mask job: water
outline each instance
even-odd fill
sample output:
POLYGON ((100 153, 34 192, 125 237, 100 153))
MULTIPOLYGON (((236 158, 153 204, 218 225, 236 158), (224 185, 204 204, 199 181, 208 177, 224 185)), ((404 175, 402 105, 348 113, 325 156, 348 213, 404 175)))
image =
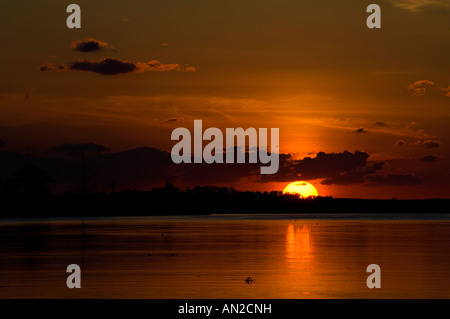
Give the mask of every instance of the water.
POLYGON ((370 215, 301 215, 242 215, 173 217, 79 219, 17 220, 3 220, 0 224, 0 298, 290 298, 450 298, 450 215, 421 215, 403 216, 386 214, 375 217, 370 215), (82 269, 82 289, 68 289, 66 285, 66 266, 77 263, 82 269), (369 264, 378 264, 381 268, 381 289, 369 289, 366 285, 367 274, 366 269, 369 264), (247 277, 254 277, 254 283, 244 282, 247 277))

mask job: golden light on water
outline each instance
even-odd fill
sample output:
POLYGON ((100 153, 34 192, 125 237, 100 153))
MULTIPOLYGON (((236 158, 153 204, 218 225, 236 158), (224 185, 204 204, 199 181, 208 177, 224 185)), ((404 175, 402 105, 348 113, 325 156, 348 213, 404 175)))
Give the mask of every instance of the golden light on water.
MULTIPOLYGON (((304 285, 307 281, 308 282, 313 270, 313 244, 311 238, 311 231, 310 227, 306 225, 300 226, 295 226, 291 224, 287 227, 286 238, 286 257, 287 267, 293 270, 297 273, 302 273, 302 280, 306 280, 306 282, 302 281, 304 285)), ((303 293, 308 294, 309 292, 305 290, 303 293)), ((299 289, 297 286, 295 289, 299 289)))

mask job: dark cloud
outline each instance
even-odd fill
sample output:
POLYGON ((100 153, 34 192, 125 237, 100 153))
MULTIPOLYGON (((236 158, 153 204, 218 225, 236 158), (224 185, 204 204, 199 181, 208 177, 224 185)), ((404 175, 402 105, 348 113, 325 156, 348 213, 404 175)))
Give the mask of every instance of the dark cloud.
POLYGON ((369 154, 363 152, 355 151, 355 153, 345 151, 341 153, 329 153, 319 152, 315 158, 307 157, 295 164, 294 168, 300 175, 303 179, 314 179, 332 177, 344 172, 350 172, 365 167, 369 154))
POLYGON ((66 66, 62 65, 55 65, 51 63, 44 63, 39 67, 39 71, 45 72, 46 71, 64 71, 66 70, 66 66))
POLYGON ((58 183, 52 186, 57 187, 66 181, 73 182, 73 174, 74 168, 68 161, 57 159, 52 159, 44 157, 35 157, 27 153, 28 154, 6 151, 0 151, 0 161, 3 165, 0 165, 0 182, 11 178, 15 178, 15 172, 18 172, 23 167, 30 165, 36 166, 42 169, 55 179, 54 180, 58 183))
POLYGON ((438 148, 440 145, 439 141, 426 140, 424 141, 418 141, 414 144, 426 147, 427 149, 438 148))
POLYGON ((71 156, 79 156, 84 153, 85 154, 96 154, 110 151, 110 149, 101 145, 96 144, 92 143, 80 144, 71 144, 68 143, 52 147, 50 150, 54 152, 71 156))
MULTIPOLYGON (((146 189, 151 187, 164 185, 166 181, 177 181, 177 169, 171 160, 170 153, 151 148, 140 148, 114 153, 107 153, 90 155, 85 157, 86 170, 93 173, 89 181, 96 190, 109 189, 112 182, 116 185, 116 189, 146 189)), ((25 154, 14 152, 0 151, 0 161, 5 164, 0 166, 0 181, 13 177, 15 171, 19 171, 22 166, 33 165, 38 166, 46 172, 54 179, 56 183, 52 185, 53 191, 58 193, 75 190, 81 185, 78 185, 81 174, 81 158, 69 155, 65 158, 43 157, 35 157, 29 154, 25 154)))
POLYGON ((75 50, 75 51, 84 52, 96 52, 102 50, 103 47, 107 47, 109 45, 105 42, 103 42, 95 39, 90 38, 86 39, 85 39, 71 43, 71 48, 75 50))
POLYGON ((368 132, 368 131, 363 128, 360 128, 352 132, 359 134, 364 134, 368 132))
POLYGON ((366 181, 365 186, 389 186, 410 185, 414 185, 423 184, 421 179, 413 175, 408 174, 406 175, 401 175, 389 174, 385 176, 375 175, 370 175, 366 177, 366 181))
POLYGON ((248 163, 232 163, 215 164, 217 163, 209 164, 203 163, 201 164, 183 164, 178 167, 180 181, 185 184, 191 183, 195 183, 195 185, 228 184, 236 183, 238 181, 242 178, 254 176, 259 176, 261 163, 252 164, 248 163))
POLYGON ((427 147, 425 148, 437 148, 441 145, 437 142, 431 141, 427 142, 426 142, 423 144, 427 147))
POLYGON ((430 156, 425 156, 419 159, 423 162, 427 163, 431 163, 436 161, 438 157, 437 156, 429 155, 430 156))
POLYGON ((342 185, 359 184, 364 182, 365 173, 362 171, 356 171, 354 172, 350 172, 342 173, 338 175, 324 179, 321 183, 321 184, 326 185, 342 185))
POLYGON ((292 154, 280 154, 280 158, 279 169, 277 173, 272 175, 262 175, 258 178, 260 182, 284 182, 301 179, 307 180, 320 179, 327 179, 326 183, 330 184, 335 183, 342 184, 345 180, 360 180, 359 173, 364 176, 369 155, 364 152, 355 151, 355 153, 345 151, 341 153, 327 153, 321 152, 317 153, 316 157, 306 157, 300 160, 293 159, 292 154))
POLYGON ((53 147, 52 151, 62 156, 36 157, 31 155, 14 152, 0 151, 0 158, 3 164, 0 168, 0 180, 5 180, 22 167, 28 165, 34 165, 40 167, 55 179, 56 183, 52 186, 56 192, 70 191, 75 189, 77 179, 80 175, 81 159, 79 155, 84 152, 89 171, 94 171, 95 175, 92 181, 99 189, 108 189, 113 181, 116 190, 125 189, 146 189, 163 186, 167 181, 180 186, 213 185, 231 186, 243 179, 248 178, 262 183, 267 182, 290 182, 298 180, 306 180, 321 179, 324 185, 343 185, 358 184, 370 186, 387 185, 408 185, 421 184, 422 180, 412 175, 380 175, 379 171, 384 167, 382 162, 368 162, 369 154, 357 151, 353 153, 346 151, 339 153, 328 153, 320 152, 314 157, 308 157, 298 160, 293 158, 292 154, 279 154, 280 163, 279 171, 272 175, 260 175, 261 163, 223 164, 173 164, 170 153, 153 148, 141 148, 117 152, 110 152, 108 148, 92 143, 86 144, 65 144, 53 147))
POLYGON ((389 126, 384 122, 375 122, 375 125, 386 127, 389 126))
POLYGON ((303 179, 304 180, 322 179, 321 184, 328 185, 342 185, 359 184, 368 186, 387 185, 406 185, 421 184, 422 180, 415 176, 411 175, 395 175, 391 174, 384 176, 377 173, 384 167, 384 162, 368 163, 369 154, 357 151, 353 153, 345 151, 341 153, 329 153, 319 152, 315 158, 307 157, 301 160, 295 160, 289 155, 280 154, 280 168, 277 174, 261 176, 259 181, 264 182, 275 181, 284 182, 303 179))
POLYGON ((398 140, 395 142, 395 146, 401 147, 407 143, 403 140, 398 140))
POLYGON ((74 62, 69 65, 68 69, 71 70, 83 71, 92 72, 105 75, 115 75, 125 73, 131 73, 136 72, 140 69, 138 67, 135 63, 124 61, 119 60, 112 58, 105 58, 99 61, 94 61, 78 60, 74 62))
POLYGON ((0 147, 6 147, 7 145, 4 141, 0 139, 0 147))
POLYGON ((134 62, 124 61, 110 57, 106 57, 98 61, 78 60, 67 65, 54 66, 53 64, 46 63, 41 65, 39 69, 41 71, 80 71, 91 72, 106 75, 113 75, 131 73, 136 73, 148 71, 160 71, 160 72, 176 70, 177 71, 194 71, 190 69, 183 68, 178 64, 164 64, 156 60, 154 60, 147 62, 134 62))
POLYGON ((375 162, 372 166, 360 168, 353 171, 348 172, 344 172, 332 177, 327 178, 322 181, 321 184, 328 185, 344 185, 364 183, 366 181, 366 177, 370 175, 374 174, 379 170, 383 168, 385 162, 375 162))
POLYGON ((121 189, 148 189, 155 186, 162 185, 169 181, 174 182, 179 180, 179 168, 173 163, 169 152, 161 151, 155 148, 144 147, 141 148, 123 151, 115 153, 107 153, 91 157, 90 161, 93 167, 97 168, 99 172, 97 179, 103 185, 109 185, 112 181, 121 189))
POLYGON ((171 117, 173 118, 169 118, 165 120, 163 121, 165 122, 183 122, 184 120, 184 118, 182 117, 171 117))
MULTIPOLYGON (((203 185, 220 184, 229 184, 237 182, 242 178, 252 178, 254 177, 259 178, 260 174, 260 166, 266 166, 266 164, 256 163, 249 163, 249 151, 245 149, 245 163, 237 163, 237 154, 241 152, 242 148, 234 147, 234 163, 215 163, 209 164, 203 163, 183 164, 175 165, 180 182, 187 184, 203 185)), ((259 150, 252 150, 257 152, 259 150)), ((223 157, 225 160, 225 153, 223 157)))
POLYGON ((294 160, 291 154, 279 154, 279 168, 277 174, 267 175, 260 175, 258 170, 255 174, 257 181, 262 183, 267 182, 285 182, 294 181, 299 179, 299 172, 295 168, 299 161, 298 160, 294 160))

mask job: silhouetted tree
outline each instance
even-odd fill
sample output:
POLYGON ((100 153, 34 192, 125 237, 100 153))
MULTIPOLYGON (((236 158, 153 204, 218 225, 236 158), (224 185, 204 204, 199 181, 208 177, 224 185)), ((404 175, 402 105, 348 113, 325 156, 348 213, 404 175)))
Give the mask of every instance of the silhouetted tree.
POLYGON ((86 194, 90 192, 94 191, 92 184, 92 180, 95 175, 94 171, 90 163, 86 158, 83 152, 81 156, 80 170, 77 182, 77 187, 76 192, 83 194, 86 194))
POLYGON ((29 165, 24 167, 19 171, 14 174, 17 176, 17 181, 19 188, 23 193, 24 195, 29 196, 35 197, 44 196, 50 195, 50 188, 47 184, 54 182, 53 178, 48 175, 45 171, 38 167, 33 165, 29 165))
POLYGON ((168 182, 166 182, 166 184, 164 188, 164 191, 168 194, 172 194, 180 192, 180 188, 179 187, 175 187, 172 183, 168 182))
POLYGON ((9 179, 1 183, 0 192, 1 196, 6 198, 10 198, 16 196, 20 193, 20 186, 17 180, 18 179, 10 178, 9 179))

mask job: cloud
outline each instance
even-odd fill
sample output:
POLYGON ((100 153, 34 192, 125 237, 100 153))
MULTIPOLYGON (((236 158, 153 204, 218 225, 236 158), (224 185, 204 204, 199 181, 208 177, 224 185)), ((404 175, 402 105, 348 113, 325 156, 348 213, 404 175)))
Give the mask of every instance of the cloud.
POLYGON ((440 88, 441 91, 445 92, 445 96, 450 97, 450 86, 446 87, 448 88, 440 88))
POLYGON ((450 2, 447 0, 392 0, 395 6, 399 7, 405 10, 413 12, 417 12, 423 10, 424 8, 431 7, 439 8, 444 9, 450 9, 450 2))
POLYGON ((307 157, 300 161, 294 166, 302 178, 306 179, 329 178, 336 177, 341 174, 345 174, 350 172, 354 172, 364 168, 370 155, 365 152, 356 151, 353 153, 346 151, 339 153, 329 153, 319 152, 315 158, 307 157))
POLYGON ((255 176, 259 176, 260 168, 261 164, 259 163, 254 164, 246 163, 237 163, 231 164, 227 163, 219 164, 214 163, 212 164, 207 164, 203 163, 201 164, 185 164, 177 167, 180 181, 185 184, 203 185, 218 184, 232 184, 237 182, 242 178, 250 178, 255 176))
POLYGON ((419 159, 423 162, 427 163, 431 163, 436 161, 438 157, 437 156, 429 155, 430 156, 425 156, 419 159))
POLYGON ((413 175, 408 174, 402 175, 389 174, 385 176, 375 175, 370 175, 366 177, 367 183, 364 184, 367 186, 389 186, 410 185, 414 185, 423 184, 423 181, 419 178, 413 175))
POLYGON ((78 156, 84 154, 82 153, 91 154, 96 154, 110 151, 110 149, 101 145, 96 144, 92 143, 80 144, 71 144, 68 143, 52 147, 50 150, 56 153, 65 154, 71 156, 78 156))
POLYGON ((426 140, 424 141, 417 141, 413 144, 423 146, 429 149, 436 148, 438 148, 440 145, 439 141, 426 140))
POLYGON ((364 152, 355 151, 355 153, 345 151, 341 153, 329 153, 319 152, 315 158, 307 157, 297 163, 295 166, 301 177, 308 179, 327 178, 325 177, 333 176, 342 172, 352 171, 359 168, 364 167, 369 156, 370 155, 364 152))
POLYGON ((368 176, 383 168, 385 162, 375 162, 372 166, 360 168, 354 171, 340 173, 340 174, 335 176, 324 179, 320 184, 329 185, 344 185, 364 183, 366 180, 366 176, 368 176))
POLYGON ((280 161, 278 173, 271 175, 263 175, 259 176, 259 181, 262 182, 274 181, 279 182, 284 182, 301 179, 308 180, 321 179, 325 179, 325 183, 330 184, 338 183, 339 184, 361 182, 364 175, 372 172, 374 168, 378 168, 380 166, 372 167, 367 167, 367 161, 369 154, 357 151, 353 153, 346 151, 340 153, 329 153, 321 152, 317 153, 316 157, 306 157, 300 160, 295 160, 291 154, 280 154, 280 161))
POLYGON ((396 142, 396 146, 411 145, 416 145, 423 146, 432 145, 430 147, 437 146, 433 144, 439 144, 438 136, 431 134, 420 128, 418 124, 414 122, 410 122, 405 128, 395 128, 391 129, 399 133, 397 134, 404 138, 396 142))
MULTIPOLYGON (((139 148, 115 153, 90 154, 86 156, 86 162, 87 168, 96 174, 91 179, 91 183, 100 189, 105 188, 110 189, 111 181, 116 184, 117 189, 147 189, 159 185, 163 185, 168 181, 174 181, 178 179, 176 173, 179 168, 174 165, 171 160, 170 153, 158 150, 154 148, 139 148)), ((0 165, 0 181, 14 176, 14 172, 27 165, 34 165, 41 168, 55 179, 56 183, 53 187, 54 192, 61 193, 61 192, 72 191, 78 187, 77 182, 81 173, 80 158, 69 155, 63 159, 51 157, 36 157, 26 154, 14 152, 0 151, 0 157, 6 165, 0 165)), ((90 149, 89 145, 94 143, 88 143, 87 146, 80 147, 69 144, 68 151, 78 151, 90 149)), ((98 148, 93 146, 94 150, 98 148)))
POLYGON ((52 63, 44 63, 39 67, 39 71, 44 71, 42 72, 49 71, 64 71, 66 70, 66 66, 64 65, 55 65, 52 63))
POLYGON ((395 142, 395 146, 400 147, 404 146, 405 145, 413 145, 426 147, 428 149, 436 148, 440 147, 440 141, 434 140, 416 140, 415 142, 407 143, 406 141, 402 140, 398 140, 395 142))
POLYGON ((78 60, 67 65, 61 65, 57 67, 51 64, 42 64, 39 71, 80 71, 91 72, 106 75, 113 75, 131 73, 138 73, 148 71, 158 71, 162 72, 176 70, 174 71, 190 72, 195 71, 195 68, 190 66, 183 68, 178 64, 164 64, 156 60, 152 60, 148 62, 134 62, 124 61, 110 57, 106 57, 98 61, 78 60))
POLYGON ((131 62, 118 60, 113 58, 105 58, 99 61, 94 61, 78 60, 72 63, 68 66, 68 70, 74 70, 92 72, 101 74, 106 75, 114 75, 123 73, 127 73, 140 72, 137 64, 131 62))
POLYGON ((412 89, 412 88, 421 86, 425 86, 429 85, 430 86, 434 85, 434 82, 427 80, 418 80, 420 81, 416 81, 412 84, 407 87, 411 89, 412 89))
POLYGON ((395 142, 395 146, 401 147, 405 145, 406 144, 408 144, 403 140, 398 140, 395 142))
POLYGON ((180 68, 179 71, 184 72, 196 72, 196 68, 193 66, 187 65, 183 68, 180 68))
POLYGON ((170 71, 172 70, 183 71, 185 70, 181 68, 179 64, 163 64, 157 60, 153 60, 146 63, 137 63, 137 64, 142 70, 143 71, 170 71))
POLYGON ((114 153, 107 153, 95 156, 91 158, 92 167, 98 167, 99 173, 99 182, 105 185, 109 185, 113 180, 118 187, 122 189, 126 188, 131 189, 147 189, 150 187, 164 184, 168 181, 177 182, 180 168, 173 163, 169 152, 162 151, 155 148, 147 147, 132 149, 114 153))
POLYGON ((103 50, 101 49, 108 46, 107 42, 103 42, 92 38, 87 38, 82 40, 76 41, 71 43, 71 48, 75 50, 75 51, 84 52, 97 52, 103 50))
POLYGON ((7 145, 4 141, 0 139, 0 149, 2 147, 6 147, 7 145))
POLYGON ((166 119, 162 122, 184 122, 184 118, 182 117, 174 117, 166 119))
POLYGON ((368 131, 363 128, 360 128, 352 132, 359 134, 364 134, 368 132, 368 131))
POLYGON ((402 175, 389 174, 383 176, 378 172, 385 167, 383 162, 367 162, 368 154, 364 152, 355 152, 329 153, 319 152, 316 157, 297 160, 290 154, 280 154, 280 169, 278 173, 273 175, 259 175, 260 163, 210 164, 181 164, 177 165, 173 163, 169 152, 150 147, 146 147, 110 153, 108 148, 92 143, 85 144, 65 144, 54 147, 52 151, 59 151, 64 157, 45 156, 35 157, 31 155, 14 152, 0 151, 0 156, 5 165, 0 166, 0 180, 5 180, 22 167, 28 165, 35 165, 41 168, 54 178, 56 182, 54 190, 58 192, 70 191, 74 189, 77 179, 80 175, 80 158, 72 155, 78 155, 83 151, 91 152, 85 156, 88 168, 96 173, 91 182, 99 187, 107 190, 113 181, 117 190, 124 189, 139 189, 143 190, 161 186, 168 182, 181 186, 221 185, 230 186, 242 182, 242 180, 262 183, 275 181, 284 182, 291 182, 297 180, 323 179, 321 184, 328 185, 342 185, 359 184, 365 186, 405 185, 414 185, 423 183, 419 177, 410 174, 402 175))
POLYGON ((249 177, 253 174, 259 174, 260 163, 250 164, 246 163, 240 164, 173 164, 170 153, 155 148, 145 147, 117 152, 100 152, 104 147, 97 147, 92 143, 87 144, 64 144, 54 148, 65 156, 64 159, 52 157, 36 157, 26 154, 14 152, 0 151, 0 157, 6 165, 0 166, 0 180, 4 180, 12 176, 14 172, 24 166, 32 164, 41 168, 56 180, 55 188, 56 192, 72 191, 76 186, 76 181, 80 174, 80 158, 73 155, 79 155, 81 151, 92 150, 98 150, 98 153, 86 154, 86 162, 89 170, 96 173, 91 182, 100 188, 104 187, 108 188, 112 181, 118 189, 139 189, 144 190, 164 185, 167 181, 179 185, 193 186, 202 185, 216 185, 220 184, 231 185, 237 182, 243 177, 249 177))
POLYGON ((429 86, 433 86, 434 84, 435 83, 428 80, 418 80, 420 81, 415 81, 415 82, 409 85, 408 84, 408 89, 413 92, 411 94, 414 96, 422 96, 426 94, 427 92, 427 87, 429 86))
POLYGON ((384 122, 380 121, 376 121, 378 122, 375 122, 375 125, 383 127, 388 127, 388 125, 384 122))
POLYGON ((315 158, 307 157, 301 160, 293 160, 291 155, 280 154, 280 169, 278 173, 273 175, 261 177, 261 181, 272 181, 283 182, 303 179, 307 180, 322 179, 321 184, 326 185, 343 185, 360 184, 366 186, 397 185, 406 185, 423 184, 422 180, 415 176, 411 175, 397 175, 393 174, 383 175, 377 173, 384 168, 384 162, 375 162, 371 164, 368 162, 369 154, 357 151, 353 153, 346 151, 340 153, 329 153, 319 152, 315 158))

